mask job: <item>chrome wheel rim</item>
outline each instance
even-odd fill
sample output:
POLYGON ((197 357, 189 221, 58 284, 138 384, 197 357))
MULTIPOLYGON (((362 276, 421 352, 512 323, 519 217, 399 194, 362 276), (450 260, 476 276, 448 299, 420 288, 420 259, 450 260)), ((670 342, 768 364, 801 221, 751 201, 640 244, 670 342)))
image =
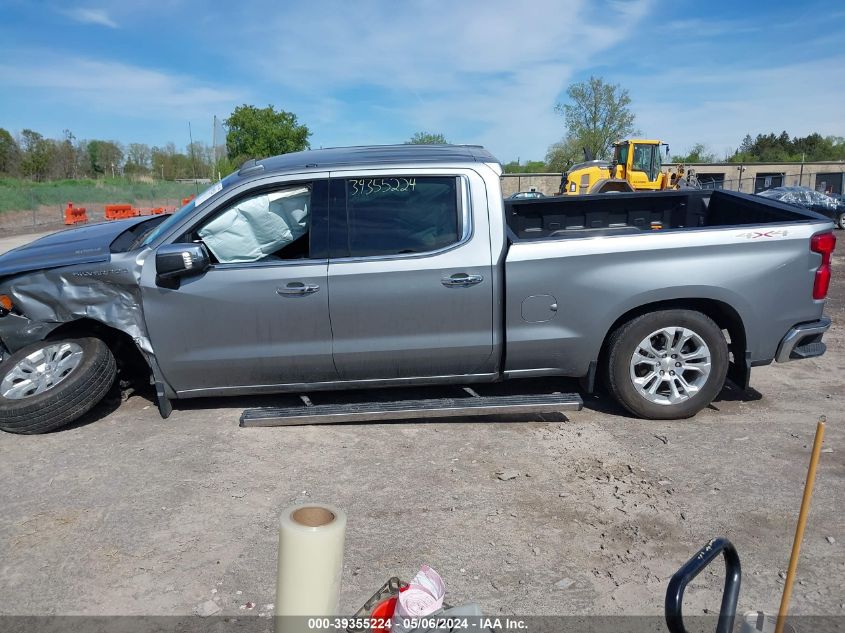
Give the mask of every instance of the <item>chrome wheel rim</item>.
POLYGON ((695 396, 708 380, 711 370, 711 353, 703 338, 693 331, 682 327, 665 327, 653 332, 641 341, 635 349, 630 362, 630 377, 639 394, 650 402, 662 405, 672 405, 684 402, 695 396))
POLYGON ((40 394, 54 387, 70 375, 79 365, 83 358, 83 349, 77 344, 70 341, 48 345, 31 353, 13 365, 4 377, 0 386, 0 393, 5 398, 15 400, 27 398, 40 394))

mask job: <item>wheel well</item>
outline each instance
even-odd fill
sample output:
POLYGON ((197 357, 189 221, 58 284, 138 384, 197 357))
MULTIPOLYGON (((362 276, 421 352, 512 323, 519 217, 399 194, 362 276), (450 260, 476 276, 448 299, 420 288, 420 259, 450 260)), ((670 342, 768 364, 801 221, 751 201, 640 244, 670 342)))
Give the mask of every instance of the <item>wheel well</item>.
POLYGON ((150 374, 150 368, 148 363, 130 335, 93 319, 84 318, 65 323, 51 331, 48 338, 52 339, 82 337, 94 337, 99 338, 105 342, 113 353, 119 369, 124 376, 135 378, 147 378, 150 374))
POLYGON ((745 371, 747 342, 745 328, 740 316, 733 307, 726 303, 711 299, 680 299, 674 300, 660 301, 642 305, 630 310, 619 317, 608 330, 602 343, 598 361, 599 368, 604 368, 608 352, 608 342, 613 333, 623 324, 641 315, 662 310, 679 309, 695 310, 704 314, 713 320, 720 329, 728 333, 728 338, 729 357, 732 364, 745 371))
POLYGON ((606 180, 596 182, 590 190, 591 193, 623 193, 633 192, 634 190, 628 181, 620 179, 604 179, 606 180))

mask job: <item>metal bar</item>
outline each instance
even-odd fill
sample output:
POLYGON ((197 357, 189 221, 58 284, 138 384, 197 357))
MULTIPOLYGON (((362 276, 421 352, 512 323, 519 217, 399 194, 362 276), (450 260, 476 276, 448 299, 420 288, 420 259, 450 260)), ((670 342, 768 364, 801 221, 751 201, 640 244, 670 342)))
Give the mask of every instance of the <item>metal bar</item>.
POLYGON ((727 538, 719 537, 713 539, 704 546, 673 575, 667 587, 664 610, 667 627, 671 633, 687 633, 684 623, 682 612, 685 590, 688 584, 721 554, 724 558, 725 568, 725 580, 719 618, 715 633, 729 633, 733 632, 738 599, 741 583, 741 566, 738 554, 732 543, 727 538))
POLYGON ((787 615, 801 547, 815 481, 817 468, 825 431, 825 419, 823 415, 818 422, 802 499, 790 558, 776 624, 775 633, 782 633, 787 615))
POLYGON ((254 427, 300 425, 424 418, 462 417, 520 413, 549 413, 581 410, 583 403, 579 394, 537 395, 468 397, 464 398, 450 398, 380 402, 353 403, 337 405, 313 405, 309 407, 266 408, 246 409, 241 416, 240 423, 241 427, 254 427))

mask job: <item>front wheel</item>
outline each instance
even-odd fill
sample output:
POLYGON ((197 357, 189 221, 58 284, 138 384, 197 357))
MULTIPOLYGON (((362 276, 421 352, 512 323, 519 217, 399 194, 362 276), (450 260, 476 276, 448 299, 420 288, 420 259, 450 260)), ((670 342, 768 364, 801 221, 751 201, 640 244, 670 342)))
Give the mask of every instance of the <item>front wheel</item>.
POLYGON ((839 228, 845 230, 845 212, 843 212, 838 215, 838 224, 839 228))
POLYGON ((620 404, 633 414, 648 419, 678 419, 692 417, 711 402, 723 387, 728 367, 728 350, 726 340, 718 326, 708 317, 700 312, 679 309, 649 313, 635 318, 619 327, 609 339, 606 372, 608 388, 620 404))
POLYGON ((106 344, 98 338, 88 337, 62 340, 46 340, 21 349, 0 365, 0 429, 13 433, 30 434, 44 433, 64 426, 78 419, 101 401, 114 382, 117 371, 114 356, 106 344))

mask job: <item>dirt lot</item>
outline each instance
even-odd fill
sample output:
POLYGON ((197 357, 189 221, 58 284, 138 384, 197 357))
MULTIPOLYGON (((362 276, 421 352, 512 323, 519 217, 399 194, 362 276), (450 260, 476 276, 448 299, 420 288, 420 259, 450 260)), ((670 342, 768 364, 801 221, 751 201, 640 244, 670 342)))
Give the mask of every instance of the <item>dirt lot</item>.
MULTIPOLYGON (((752 394, 725 391, 715 404, 688 422, 647 422, 626 417, 605 397, 589 399, 583 412, 545 418, 240 429, 237 418, 244 407, 268 404, 272 399, 188 400, 163 421, 146 396, 101 406, 82 425, 45 436, 0 436, 0 614, 190 614, 197 604, 213 598, 228 614, 245 614, 239 607, 250 600, 262 614, 274 600, 277 514, 295 500, 327 500, 346 508, 349 518, 341 605, 352 612, 390 575, 412 576, 421 563, 429 563, 443 575, 451 602, 477 601, 487 614, 661 614, 667 578, 712 536, 726 535, 738 546, 744 569, 740 609, 777 611, 816 420, 826 414, 828 430, 792 603, 793 614, 845 615, 845 436, 842 401, 845 390, 845 256, 834 257, 835 279, 828 310, 835 324, 826 338, 830 351, 820 359, 755 369, 752 394), (506 482, 496 476, 505 469, 519 474, 506 482)), ((689 589, 689 614, 718 611, 721 563, 689 589)), ((575 389, 574 383, 561 382, 558 389, 575 389)))

